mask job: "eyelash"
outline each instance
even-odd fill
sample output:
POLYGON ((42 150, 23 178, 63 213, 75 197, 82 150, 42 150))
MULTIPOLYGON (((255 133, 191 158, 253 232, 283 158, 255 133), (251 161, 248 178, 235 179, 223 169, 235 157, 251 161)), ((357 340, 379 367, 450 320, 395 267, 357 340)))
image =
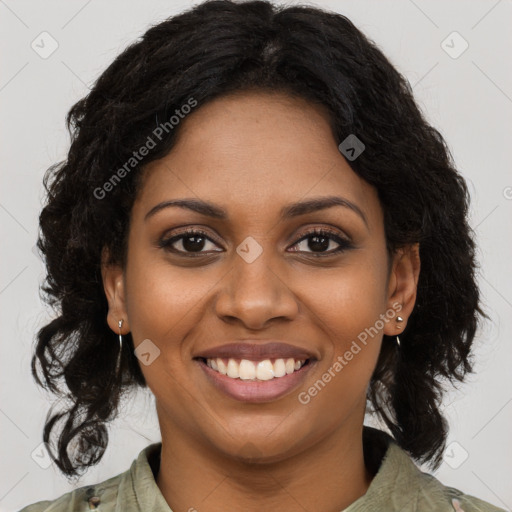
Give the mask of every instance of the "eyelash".
MULTIPOLYGON (((332 256, 353 248, 352 242, 340 236, 334 232, 324 228, 315 228, 303 234, 300 239, 296 241, 294 245, 296 245, 309 238, 315 236, 321 236, 329 238, 339 244, 341 246, 336 249, 326 253, 321 253, 307 252, 307 254, 311 255, 315 258, 319 258, 332 256)), ((201 236, 215 243, 208 235, 205 231, 196 228, 187 230, 177 235, 167 239, 163 239, 158 242, 158 246, 161 248, 179 255, 187 257, 200 257, 206 254, 202 252, 196 253, 175 250, 171 247, 174 243, 184 238, 196 236, 201 236)), ((300 253, 304 251, 291 251, 300 253)))

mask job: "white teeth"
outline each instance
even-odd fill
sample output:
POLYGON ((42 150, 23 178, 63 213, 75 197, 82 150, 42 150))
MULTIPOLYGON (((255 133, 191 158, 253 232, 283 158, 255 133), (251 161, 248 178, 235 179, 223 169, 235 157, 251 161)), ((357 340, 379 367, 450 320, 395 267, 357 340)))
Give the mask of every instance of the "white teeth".
POLYGON ((259 380, 270 380, 274 378, 274 369, 271 361, 267 359, 259 362, 257 366, 256 373, 256 378, 259 380))
POLYGON ((273 364, 269 359, 258 361, 254 361, 243 359, 239 362, 235 359, 229 358, 227 365, 222 358, 206 359, 207 365, 214 370, 231 378, 245 380, 259 380, 264 381, 282 377, 299 369, 305 364, 305 360, 296 360, 292 358, 284 359, 276 359, 273 364))
POLYGON ((252 361, 246 360, 242 360, 239 366, 239 378, 243 380, 247 380, 254 379, 256 375, 256 369, 255 365, 252 361))
POLYGON ((229 359, 227 367, 227 376, 231 377, 232 378, 239 378, 239 365, 235 360, 231 359, 229 359))
MULTIPOLYGON (((220 359, 216 359, 216 365, 217 363, 219 373, 226 375, 227 373, 227 367, 223 360, 219 358, 220 359)), ((208 361, 210 361, 209 359, 208 361)))
POLYGON ((281 377, 285 375, 286 375, 286 365, 284 359, 277 359, 274 363, 274 376, 277 377, 281 377))

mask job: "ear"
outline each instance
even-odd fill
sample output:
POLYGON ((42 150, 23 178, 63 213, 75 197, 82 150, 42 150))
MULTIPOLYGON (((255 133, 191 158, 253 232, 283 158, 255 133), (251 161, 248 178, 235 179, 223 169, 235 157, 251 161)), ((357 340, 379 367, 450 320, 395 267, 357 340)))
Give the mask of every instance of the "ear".
POLYGON ((384 330, 384 334, 390 336, 394 336, 401 333, 405 328, 409 317, 415 305, 420 268, 419 243, 415 243, 404 247, 397 250, 393 256, 392 266, 388 284, 387 301, 387 308, 396 311, 395 321, 398 316, 403 317, 403 322, 387 322, 384 330))
POLYGON ((117 334, 127 334, 130 330, 129 320, 128 318, 125 299, 126 295, 123 269, 118 265, 113 265, 109 263, 109 254, 108 250, 105 246, 102 251, 101 266, 101 270, 103 285, 109 308, 107 317, 107 321, 111 329, 117 334), (119 321, 123 320, 121 331, 119 328, 119 321))

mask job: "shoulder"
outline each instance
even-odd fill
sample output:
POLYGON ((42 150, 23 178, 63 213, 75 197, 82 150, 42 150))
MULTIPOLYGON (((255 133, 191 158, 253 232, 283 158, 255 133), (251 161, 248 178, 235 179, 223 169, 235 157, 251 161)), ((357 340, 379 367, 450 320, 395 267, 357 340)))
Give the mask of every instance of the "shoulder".
POLYGON ((415 511, 432 510, 440 512, 508 512, 504 509, 496 506, 464 492, 456 488, 445 485, 431 474, 422 471, 418 468, 404 451, 403 451, 396 444, 392 449, 394 453, 401 461, 403 472, 399 473, 408 483, 414 491, 411 495, 411 502, 415 505, 410 509, 415 511))
POLYGON ((507 512, 506 510, 476 497, 465 493, 458 489, 444 485, 438 480, 431 475, 422 472, 422 477, 423 485, 418 496, 418 510, 437 510, 445 512, 507 512))
POLYGON ((440 484, 442 486, 444 494, 453 508, 453 512, 506 512, 506 510, 484 501, 474 496, 466 494, 458 489, 440 484))
POLYGON ((154 495, 159 493, 154 478, 154 467, 157 463, 161 448, 161 443, 154 443, 144 448, 126 471, 97 484, 83 486, 67 493, 54 500, 40 501, 29 505, 18 512, 89 512, 96 509, 102 512, 113 512, 117 510, 140 510, 142 505, 142 510, 165 510, 163 497, 157 501, 158 506, 154 506, 154 495))
POLYGON ((89 485, 78 488, 67 493, 54 500, 45 500, 28 505, 18 512, 89 512, 96 509, 101 502, 102 506, 100 510, 113 510, 117 501, 118 490, 122 481, 126 479, 128 472, 122 473, 109 479, 94 485, 89 485))
POLYGON ((446 512, 506 512, 506 510, 491 504, 453 487, 446 486, 432 475, 421 470, 414 462, 406 451, 402 449, 388 433, 365 426, 364 436, 365 448, 365 462, 369 468, 378 466, 375 476, 365 496, 344 512, 360 512, 368 510, 399 510, 403 512, 421 512, 425 511, 446 512))

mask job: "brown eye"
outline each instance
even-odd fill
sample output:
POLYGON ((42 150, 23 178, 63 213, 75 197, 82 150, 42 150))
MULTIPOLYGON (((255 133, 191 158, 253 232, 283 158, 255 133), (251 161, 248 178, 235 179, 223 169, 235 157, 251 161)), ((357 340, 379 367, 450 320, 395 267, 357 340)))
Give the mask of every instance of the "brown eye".
MULTIPOLYGON (((316 257, 329 256, 336 254, 353 247, 353 246, 349 240, 341 237, 335 233, 325 229, 319 229, 317 228, 306 233, 295 245, 302 243, 307 240, 308 240, 306 247, 311 250, 311 254, 316 257), (338 247, 332 250, 325 252, 330 246, 333 241, 338 247)), ((309 252, 307 251, 295 250, 291 252, 309 252)))
MULTIPOLYGON (((175 253, 194 256, 196 254, 198 255, 207 254, 211 251, 203 251, 208 242, 213 243, 206 233, 200 230, 188 230, 180 234, 167 239, 164 239, 159 242, 159 247, 175 253), (178 243, 178 248, 173 246, 178 243)), ((222 252, 220 251, 213 251, 214 252, 222 252)))

